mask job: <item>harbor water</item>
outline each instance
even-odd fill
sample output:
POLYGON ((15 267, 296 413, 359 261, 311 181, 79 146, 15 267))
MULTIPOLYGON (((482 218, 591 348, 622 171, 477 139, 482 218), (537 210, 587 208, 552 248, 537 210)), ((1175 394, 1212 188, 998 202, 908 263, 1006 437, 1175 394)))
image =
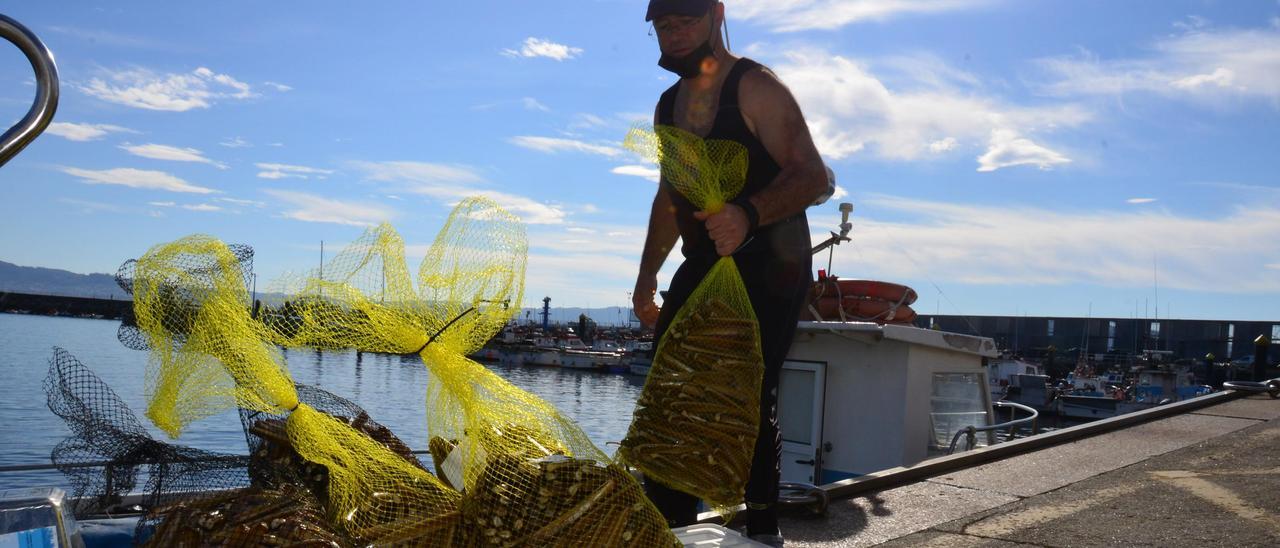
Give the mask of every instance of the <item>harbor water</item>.
MULTIPOLYGON (((113 389, 157 439, 208 450, 239 454, 248 452, 237 413, 230 412, 198 422, 180 440, 170 440, 145 419, 145 378, 149 354, 124 348, 117 340, 118 321, 8 314, 0 313, 0 450, 0 465, 49 464, 51 450, 70 433, 62 420, 49 411, 42 385, 55 345, 73 354, 113 389)), ((294 382, 316 386, 357 402, 376 420, 387 426, 413 449, 426 449, 428 438, 425 415, 426 369, 419 357, 291 349, 285 353, 294 382)), ((506 366, 492 363, 484 365, 519 387, 542 397, 579 424, 596 445, 612 455, 617 443, 626 433, 643 381, 641 377, 556 368, 506 366)), ((0 486, 7 488, 43 485, 64 485, 64 478, 56 471, 38 472, 0 473, 0 486)))

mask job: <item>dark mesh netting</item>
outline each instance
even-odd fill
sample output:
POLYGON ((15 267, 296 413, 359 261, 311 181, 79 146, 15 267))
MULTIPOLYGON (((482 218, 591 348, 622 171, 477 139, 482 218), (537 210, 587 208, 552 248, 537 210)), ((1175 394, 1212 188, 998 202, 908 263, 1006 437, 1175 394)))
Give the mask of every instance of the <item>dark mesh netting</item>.
POLYGON ((132 309, 128 309, 122 318, 117 333, 117 338, 124 347, 134 350, 141 351, 146 351, 150 350, 150 346, 145 335, 138 327, 136 321, 136 317, 133 313, 132 309))
POLYGON ((55 349, 44 384, 49 408, 66 422, 72 433, 52 450, 52 461, 69 479, 72 489, 71 508, 75 515, 107 514, 119 510, 125 496, 136 491, 141 495, 140 506, 150 508, 203 494, 244 487, 249 484, 247 472, 248 458, 169 444, 153 439, 124 402, 96 374, 65 350, 55 349), (101 463, 101 467, 83 467, 83 463, 101 463))

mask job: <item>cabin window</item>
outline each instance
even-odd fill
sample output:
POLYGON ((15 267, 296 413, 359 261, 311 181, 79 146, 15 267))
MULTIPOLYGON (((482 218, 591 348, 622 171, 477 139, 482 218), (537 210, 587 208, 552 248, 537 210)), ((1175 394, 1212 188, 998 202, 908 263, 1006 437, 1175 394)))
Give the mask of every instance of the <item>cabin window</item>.
POLYGON ((1272 343, 1280 343, 1280 325, 1273 325, 1271 332, 1271 339, 1272 343))
POLYGON ((1234 345, 1234 324, 1228 324, 1227 343, 1227 358, 1229 359, 1233 357, 1234 345))
POLYGON ((1113 352, 1115 345, 1116 328, 1117 328, 1115 321, 1109 321, 1108 325, 1107 344, 1107 352, 1113 352))
POLYGON ((816 372, 802 369, 784 369, 780 378, 778 394, 779 401, 796 402, 805 402, 786 406, 786 413, 778 412, 779 427, 784 440, 807 445, 813 443, 813 405, 807 403, 813 402, 816 385, 816 372))
POLYGON ((1158 340, 1160 338, 1161 326, 1160 322, 1151 322, 1149 328, 1149 336, 1158 340))
MULTIPOLYGON (((932 444, 934 448, 945 452, 949 448, 953 435, 969 426, 981 427, 987 424, 987 406, 983 393, 987 388, 980 373, 935 373, 933 377, 930 415, 933 435, 932 444)), ((977 439, 977 446, 989 445, 991 440, 987 436, 979 435, 977 439)), ((967 446, 963 434, 957 446, 957 451, 963 451, 967 446)))
POLYGON ((1046 335, 1053 338, 1055 329, 1055 322, 1052 318, 1047 321, 1047 326, 1046 335))

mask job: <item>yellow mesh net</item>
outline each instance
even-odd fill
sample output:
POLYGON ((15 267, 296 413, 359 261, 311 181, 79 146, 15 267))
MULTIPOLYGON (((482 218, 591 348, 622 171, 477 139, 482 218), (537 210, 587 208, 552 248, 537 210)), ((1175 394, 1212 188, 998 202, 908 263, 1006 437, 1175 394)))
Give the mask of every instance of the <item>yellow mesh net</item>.
POLYGON ((328 469, 329 515, 336 525, 357 538, 367 538, 367 531, 425 514, 441 515, 457 509, 461 497, 430 474, 350 426, 301 403, 282 356, 264 325, 250 317, 247 292, 235 257, 226 245, 209 237, 193 236, 154 248, 138 260, 134 285, 135 309, 139 326, 151 343, 153 360, 148 372, 149 418, 171 436, 178 437, 193 421, 237 407, 274 414, 288 414, 286 430, 292 446, 308 461, 323 465, 328 469))
POLYGON ((670 184, 696 207, 708 213, 717 213, 727 201, 737 196, 744 186, 748 167, 748 151, 740 143, 724 140, 708 140, 673 126, 657 125, 652 131, 633 127, 624 141, 624 146, 645 158, 658 163, 664 180, 670 184))
POLYGON ((416 289, 406 266, 403 241, 388 224, 373 228, 319 270, 284 284, 293 287, 288 303, 252 316, 242 276, 226 246, 208 237, 192 237, 155 248, 136 263, 135 308, 155 355, 149 381, 151 404, 147 415, 172 435, 179 435, 190 423, 233 406, 287 415, 286 429, 292 445, 304 459, 328 469, 326 512, 340 530, 366 543, 428 545, 673 546, 679 544, 633 478, 591 443, 583 431, 549 404, 509 383, 464 355, 482 346, 516 313, 522 300, 527 245, 520 221, 487 199, 473 198, 459 203, 425 256, 416 289), (344 422, 299 402, 278 346, 332 348, 420 355, 428 371, 426 423, 439 476, 428 473, 344 422))
MULTIPOLYGON (((729 256, 719 259, 674 316, 660 343, 629 431, 619 450, 619 456, 662 484, 700 497, 722 514, 742 502, 758 430, 763 363, 758 323, 736 263, 729 256)), ((715 214, 743 188, 747 169, 747 152, 739 142, 705 139, 671 126, 656 126, 654 131, 633 128, 624 142, 629 148, 660 163, 663 177, 696 207, 715 214)))

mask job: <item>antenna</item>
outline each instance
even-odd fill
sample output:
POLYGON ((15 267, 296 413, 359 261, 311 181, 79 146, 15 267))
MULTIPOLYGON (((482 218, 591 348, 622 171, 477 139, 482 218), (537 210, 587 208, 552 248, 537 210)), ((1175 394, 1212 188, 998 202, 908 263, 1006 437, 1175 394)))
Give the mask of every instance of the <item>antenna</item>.
POLYGON ((847 235, 852 230, 852 225, 849 221, 849 216, 853 209, 853 203, 845 202, 838 205, 841 216, 840 233, 830 232, 831 237, 811 249, 811 254, 814 255, 824 250, 830 250, 829 255, 827 273, 830 275, 834 252, 834 246, 844 242, 852 241, 847 235))

